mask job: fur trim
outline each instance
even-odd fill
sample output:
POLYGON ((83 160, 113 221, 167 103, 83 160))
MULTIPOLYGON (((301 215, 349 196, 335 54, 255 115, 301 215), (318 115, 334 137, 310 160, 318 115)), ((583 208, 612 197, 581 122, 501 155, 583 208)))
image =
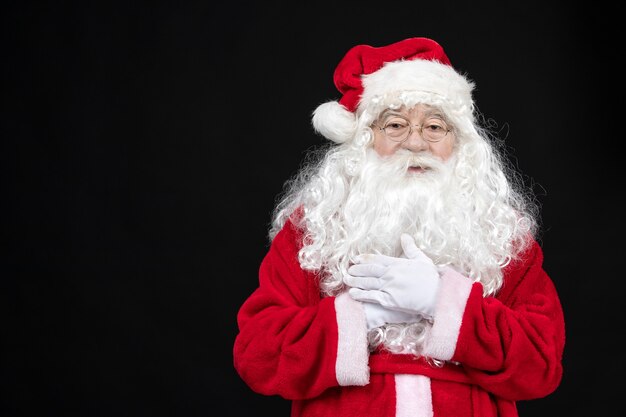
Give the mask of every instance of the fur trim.
POLYGON ((423 375, 403 374, 394 374, 396 390, 396 412, 395 417, 433 417, 432 392, 430 378, 423 375))
POLYGON ((336 101, 329 101, 318 106, 313 115, 313 125, 316 131, 325 137, 337 143, 342 143, 349 140, 355 135, 356 129, 356 116, 336 101))
POLYGON ((427 337, 426 343, 423 350, 422 354, 441 360, 451 360, 455 352, 466 305, 472 289, 473 283, 470 279, 462 275, 450 267, 447 266, 442 269, 440 290, 438 296, 435 307, 434 322, 427 337))
POLYGON ((341 386, 357 385, 361 386, 369 383, 369 367, 368 363, 369 357, 365 314, 360 302, 355 301, 345 292, 335 298, 335 306, 338 330, 338 341, 336 363, 335 369, 337 382, 341 386))
POLYGON ((428 60, 417 59, 409 61, 397 61, 388 63, 376 72, 363 76, 362 82, 364 89, 358 108, 366 107, 371 103, 375 103, 387 96, 396 96, 402 92, 409 92, 413 91, 433 94, 444 98, 452 107, 469 109, 473 108, 471 93, 474 87, 473 83, 455 71, 451 66, 428 60))

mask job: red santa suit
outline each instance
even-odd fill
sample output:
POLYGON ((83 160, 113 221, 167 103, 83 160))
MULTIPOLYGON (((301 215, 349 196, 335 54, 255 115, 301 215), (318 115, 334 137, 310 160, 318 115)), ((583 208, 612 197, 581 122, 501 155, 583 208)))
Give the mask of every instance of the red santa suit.
POLYGON ((259 286, 243 304, 238 314, 239 333, 234 344, 234 365, 243 380, 257 393, 281 396, 292 401, 292 417, 340 416, 345 417, 404 417, 517 416, 515 401, 539 398, 554 392, 561 379, 562 371, 561 361, 565 338, 562 308, 554 285, 542 267, 542 251, 535 241, 519 260, 506 266, 503 286, 496 297, 483 297, 483 286, 450 269, 442 275, 435 310, 433 327, 429 329, 423 351, 424 355, 446 362, 440 368, 410 354, 395 354, 381 350, 369 354, 365 314, 361 304, 345 293, 335 297, 321 295, 317 275, 300 268, 297 255, 301 245, 301 235, 288 221, 274 239, 260 267, 259 286))

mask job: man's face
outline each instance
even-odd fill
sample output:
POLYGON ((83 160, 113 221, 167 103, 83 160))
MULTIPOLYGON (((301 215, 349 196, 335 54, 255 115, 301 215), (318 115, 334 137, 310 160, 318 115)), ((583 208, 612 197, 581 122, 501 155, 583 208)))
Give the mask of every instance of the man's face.
POLYGON ((452 155, 456 138, 449 124, 445 122, 444 117, 440 111, 430 106, 422 104, 418 104, 409 110, 403 107, 397 110, 385 110, 373 124, 374 139, 373 147, 380 156, 391 156, 400 149, 406 149, 416 153, 422 153, 426 152, 445 161, 452 155), (404 141, 404 134, 394 138, 395 132, 408 128, 410 125, 410 132, 404 141))

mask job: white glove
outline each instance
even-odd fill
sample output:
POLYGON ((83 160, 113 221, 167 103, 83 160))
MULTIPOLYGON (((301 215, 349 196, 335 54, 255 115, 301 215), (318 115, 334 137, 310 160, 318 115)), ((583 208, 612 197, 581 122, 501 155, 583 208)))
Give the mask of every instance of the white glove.
POLYGON ((418 317, 416 314, 410 314, 403 311, 393 310, 384 307, 377 303, 363 302, 362 305, 365 312, 368 332, 370 330, 388 323, 409 323, 417 321, 418 317))
POLYGON ((417 247, 412 237, 406 233, 401 235, 401 244, 406 258, 397 258, 383 255, 373 254, 361 255, 356 258, 356 264, 350 267, 344 281, 350 287, 349 294, 353 299, 364 302, 377 303, 386 308, 405 312, 411 314, 421 314, 432 318, 434 314, 434 308, 440 280, 437 266, 417 247))

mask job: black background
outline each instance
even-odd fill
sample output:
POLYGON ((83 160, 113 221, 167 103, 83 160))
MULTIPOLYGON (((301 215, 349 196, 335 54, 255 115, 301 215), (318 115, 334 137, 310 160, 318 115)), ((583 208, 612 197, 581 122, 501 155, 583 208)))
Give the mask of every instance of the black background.
POLYGON ((539 2, 450 2, 360 4, 305 2, 243 4, 199 2, 5 2, 2 11, 2 159, 3 257, 1 323, 0 415, 5 416, 289 416, 289 403, 278 397, 264 397, 249 390, 231 366, 237 309, 256 286, 258 266, 267 249, 267 228, 274 202, 285 180, 296 171, 307 150, 325 143, 311 128, 310 114, 321 102, 339 98, 331 80, 335 66, 350 47, 362 43, 379 46, 414 36, 429 36, 442 44, 455 67, 475 81, 478 109, 498 126, 516 165, 542 204, 542 242, 546 268, 561 294, 568 328, 563 383, 551 396, 518 404, 522 416, 573 415, 611 415, 623 391, 624 358, 623 261, 619 176, 623 166, 617 142, 624 129, 618 111, 624 101, 618 82, 623 75, 616 58, 624 54, 617 31, 621 22, 619 12, 600 3, 550 5, 539 2))

